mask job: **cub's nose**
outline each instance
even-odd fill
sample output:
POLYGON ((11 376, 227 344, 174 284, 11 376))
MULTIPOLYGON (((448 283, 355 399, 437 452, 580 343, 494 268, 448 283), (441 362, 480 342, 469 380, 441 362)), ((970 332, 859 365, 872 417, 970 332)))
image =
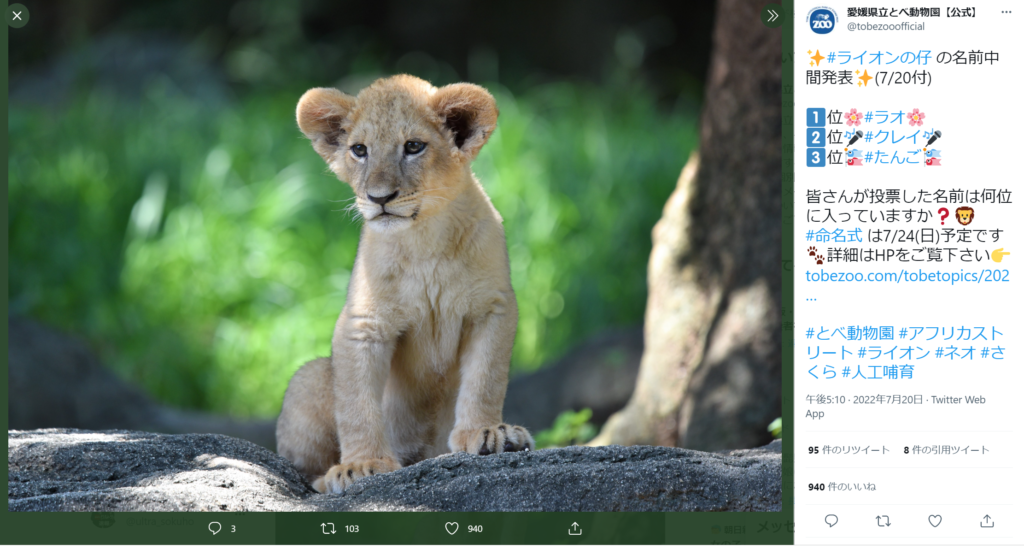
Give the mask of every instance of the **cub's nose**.
POLYGON ((380 205, 383 205, 395 199, 398 195, 400 191, 396 191, 386 196, 374 196, 367 193, 367 197, 373 202, 380 205))

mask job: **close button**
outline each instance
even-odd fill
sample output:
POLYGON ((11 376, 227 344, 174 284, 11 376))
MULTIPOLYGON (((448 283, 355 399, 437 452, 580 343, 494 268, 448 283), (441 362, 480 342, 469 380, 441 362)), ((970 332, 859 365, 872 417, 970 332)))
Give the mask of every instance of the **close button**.
POLYGON ((29 11, 23 4, 13 4, 8 6, 7 17, 9 26, 13 28, 21 28, 28 24, 29 16, 29 11))

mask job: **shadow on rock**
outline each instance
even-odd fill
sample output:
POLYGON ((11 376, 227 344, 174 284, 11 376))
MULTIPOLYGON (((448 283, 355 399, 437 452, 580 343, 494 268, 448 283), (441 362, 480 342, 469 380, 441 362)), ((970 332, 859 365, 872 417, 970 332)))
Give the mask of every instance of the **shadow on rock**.
MULTIPOLYGON (((9 428, 23 430, 47 428, 70 428, 94 430, 123 429, 174 434, 197 433, 217 433, 245 439, 272 450, 276 448, 274 419, 248 420, 207 413, 175 409, 155 402, 139 388, 122 380, 106 369, 81 341, 30 320, 18 317, 9 317, 9 428)), ((576 347, 559 360, 537 372, 514 378, 509 385, 504 410, 506 421, 525 426, 535 432, 550 427, 560 412, 590 408, 594 411, 593 422, 599 424, 626 404, 633 390, 643 348, 642 328, 632 328, 599 334, 576 347)))
POLYGON ((779 511, 781 496, 781 444, 777 441, 763 448, 716 454, 673 448, 642 446, 576 447, 486 456, 450 453, 393 472, 364 479, 338 495, 315 494, 286 459, 252 443, 220 435, 163 435, 126 431, 89 432, 66 429, 9 432, 9 511, 546 511, 779 511))

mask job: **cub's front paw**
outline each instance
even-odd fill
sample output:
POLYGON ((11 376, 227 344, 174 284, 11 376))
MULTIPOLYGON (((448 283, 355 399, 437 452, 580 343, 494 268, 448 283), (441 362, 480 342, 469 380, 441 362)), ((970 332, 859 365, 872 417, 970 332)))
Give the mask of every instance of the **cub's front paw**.
POLYGON ((396 460, 389 458, 381 458, 368 460, 350 461, 344 461, 328 470, 324 476, 315 480, 312 485, 314 489, 321 493, 340 493, 359 479, 373 475, 398 470, 401 466, 396 460))
POLYGON ((522 427, 502 423, 494 426, 472 430, 454 430, 449 441, 450 449, 454 452, 465 452, 482 455, 487 455, 506 452, 529 451, 535 448, 534 440, 526 429, 522 427))

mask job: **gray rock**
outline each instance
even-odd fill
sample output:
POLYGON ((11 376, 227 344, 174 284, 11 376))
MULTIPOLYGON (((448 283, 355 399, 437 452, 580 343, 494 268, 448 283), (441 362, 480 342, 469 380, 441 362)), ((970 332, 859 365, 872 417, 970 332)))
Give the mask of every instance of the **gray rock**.
MULTIPOLYGON (((172 408, 154 401, 139 388, 111 373, 80 339, 22 317, 9 316, 9 378, 8 426, 12 429, 70 428, 94 430, 123 429, 173 434, 194 433, 219 433, 248 440, 275 450, 275 419, 246 419, 172 408)), ((534 432, 549 428, 561 411, 592 408, 592 423, 600 425, 613 413, 624 406, 632 393, 643 348, 642 328, 631 328, 605 332, 585 341, 556 362, 533 373, 513 378, 506 393, 504 416, 506 422, 522 425, 534 432)))
POLYGON ((221 435, 162 435, 129 431, 92 432, 69 429, 48 429, 32 431, 9 431, 9 511, 363 511, 372 510, 449 511, 778 511, 781 497, 781 446, 778 441, 762 448, 718 454, 673 448, 642 446, 575 447, 481 457, 467 454, 445 455, 390 473, 362 480, 340 495, 317 495, 285 459, 253 443, 221 435))
POLYGON ((311 494, 311 490, 287 460, 253 443, 221 435, 202 434, 182 435, 161 435, 132 431, 82 431, 71 429, 46 429, 33 431, 9 431, 8 472, 9 510, 40 511, 282 511, 299 509, 296 505, 311 494))

